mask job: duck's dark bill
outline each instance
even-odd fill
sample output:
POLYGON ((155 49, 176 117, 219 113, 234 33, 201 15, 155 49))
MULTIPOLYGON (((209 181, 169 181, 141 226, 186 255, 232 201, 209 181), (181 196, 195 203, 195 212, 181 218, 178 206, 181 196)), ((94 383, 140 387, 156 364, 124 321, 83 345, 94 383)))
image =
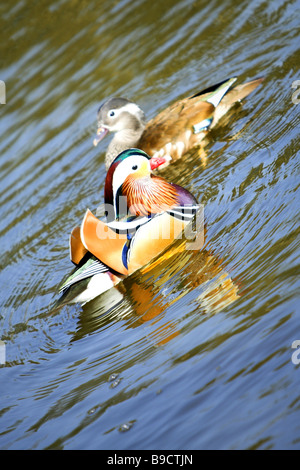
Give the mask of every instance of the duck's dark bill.
POLYGON ((108 129, 104 127, 100 127, 97 129, 97 133, 96 136, 93 141, 94 146, 98 146, 96 145, 105 137, 108 132, 108 129))

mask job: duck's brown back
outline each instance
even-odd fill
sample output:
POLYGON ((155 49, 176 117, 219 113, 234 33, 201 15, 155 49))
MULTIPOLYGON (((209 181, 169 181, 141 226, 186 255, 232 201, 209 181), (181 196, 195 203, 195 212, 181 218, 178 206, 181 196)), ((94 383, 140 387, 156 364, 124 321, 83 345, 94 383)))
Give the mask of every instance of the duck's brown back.
POLYGON ((173 160, 177 160, 185 153, 202 141, 207 131, 204 130, 198 133, 194 132, 193 126, 213 117, 212 128, 228 110, 238 101, 240 101, 253 91, 263 80, 263 77, 255 80, 230 88, 216 107, 206 100, 211 97, 211 88, 197 94, 176 102, 164 110, 151 120, 148 123, 138 143, 138 147, 143 150, 151 156, 158 154, 162 157, 167 155, 171 156, 173 160))
POLYGON ((203 97, 199 97, 186 98, 173 104, 161 112, 156 117, 149 121, 137 145, 149 155, 152 156, 157 153, 163 156, 168 154, 175 160, 181 157, 183 154, 196 145, 199 140, 200 135, 194 134, 193 125, 211 117, 215 109, 212 104, 203 100, 203 97))

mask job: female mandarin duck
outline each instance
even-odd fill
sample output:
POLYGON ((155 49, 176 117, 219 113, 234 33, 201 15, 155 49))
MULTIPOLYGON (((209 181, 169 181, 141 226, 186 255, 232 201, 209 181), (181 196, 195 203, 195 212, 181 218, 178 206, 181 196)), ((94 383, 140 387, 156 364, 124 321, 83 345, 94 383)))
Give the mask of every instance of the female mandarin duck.
POLYGON ((108 132, 114 132, 115 136, 109 145, 106 154, 105 163, 107 169, 118 154, 128 148, 136 147, 142 149, 151 157, 165 157, 166 161, 176 160, 192 148, 200 144, 209 130, 214 127, 219 120, 236 102, 241 100, 256 88, 262 81, 262 77, 247 83, 233 87, 232 85, 238 79, 234 77, 184 99, 176 102, 156 116, 146 124, 145 115, 138 105, 124 98, 112 98, 105 102, 98 110, 98 128, 96 137, 93 142, 95 146, 103 139, 108 132))
POLYGON ((85 291, 74 297, 71 302, 85 302, 116 285, 124 277, 145 265, 167 248, 182 232, 192 219, 199 207, 194 196, 185 189, 162 178, 151 174, 152 170, 165 162, 164 158, 152 159, 144 152, 138 149, 128 149, 117 156, 111 165, 106 175, 104 195, 107 218, 107 224, 94 216, 91 211, 87 210, 81 225, 72 230, 70 241, 70 258, 77 267, 74 272, 61 286, 60 291, 66 294, 72 286, 77 285, 79 281, 86 280, 85 291))

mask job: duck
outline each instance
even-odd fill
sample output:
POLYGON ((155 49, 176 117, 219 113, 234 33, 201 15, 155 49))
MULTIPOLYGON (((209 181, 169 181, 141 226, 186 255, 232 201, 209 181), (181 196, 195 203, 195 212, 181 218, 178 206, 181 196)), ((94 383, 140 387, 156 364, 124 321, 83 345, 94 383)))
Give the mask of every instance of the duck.
POLYGON ((159 158, 165 158, 165 163, 160 169, 179 159, 191 149, 200 145, 210 129, 214 128, 224 114, 236 103, 240 101, 248 95, 262 83, 263 77, 238 85, 234 86, 238 77, 232 77, 183 99, 177 101, 162 111, 148 122, 142 109, 134 102, 122 97, 111 97, 99 107, 97 115, 97 129, 96 136, 93 141, 94 146, 98 145, 101 140, 109 133, 114 133, 114 137, 108 146, 105 157, 105 166, 107 171, 117 155, 129 148, 138 148, 146 152, 150 157, 159 158))
POLYGON ((79 302, 83 304, 117 285, 120 281, 156 258, 173 243, 175 239, 180 238, 186 227, 191 223, 200 207, 195 197, 186 189, 159 176, 152 172, 166 161, 162 158, 152 158, 142 150, 135 148, 122 151, 112 162, 106 175, 104 189, 104 204, 106 216, 106 220, 102 220, 95 216, 90 209, 87 209, 80 226, 74 227, 69 238, 70 259, 75 266, 74 270, 62 284, 59 289, 63 299, 70 303, 79 302))

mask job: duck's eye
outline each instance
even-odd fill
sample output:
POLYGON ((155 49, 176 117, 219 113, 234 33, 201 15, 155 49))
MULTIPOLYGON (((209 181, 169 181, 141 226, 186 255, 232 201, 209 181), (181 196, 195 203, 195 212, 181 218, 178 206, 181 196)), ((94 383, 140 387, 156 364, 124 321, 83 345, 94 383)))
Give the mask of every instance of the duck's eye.
POLYGON ((138 165, 133 165, 132 167, 132 171, 133 169, 134 171, 138 169, 138 165))
POLYGON ((115 113, 114 111, 110 111, 109 114, 110 117, 112 117, 116 114, 115 113))

